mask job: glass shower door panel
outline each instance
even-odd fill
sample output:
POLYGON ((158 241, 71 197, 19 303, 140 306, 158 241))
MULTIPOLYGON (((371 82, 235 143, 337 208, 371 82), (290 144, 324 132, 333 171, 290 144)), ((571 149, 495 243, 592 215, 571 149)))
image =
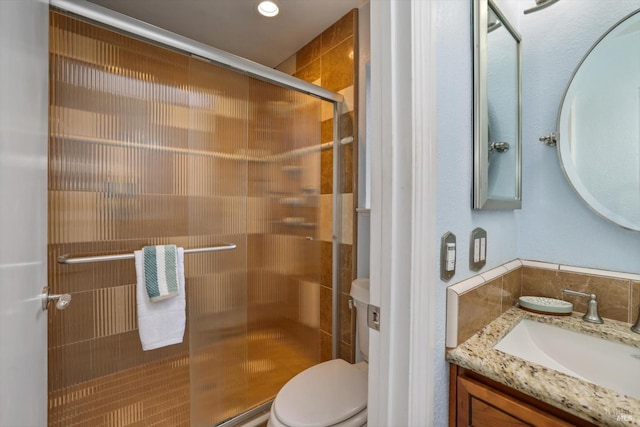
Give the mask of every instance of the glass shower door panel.
MULTIPOLYGON (((204 181, 190 181, 188 185, 192 198, 189 209, 190 236, 213 241, 228 241, 239 246, 235 251, 191 258, 189 314, 190 323, 191 421, 193 425, 214 425, 239 415, 272 398, 285 383, 296 374, 320 361, 320 310, 322 294, 320 283, 320 169, 322 114, 332 114, 332 106, 323 109, 318 99, 234 73, 226 69, 194 59, 190 64, 190 150, 208 154, 190 158, 189 169, 201 171, 193 176, 204 177, 204 181)), ((326 287, 324 301, 330 305, 332 291, 326 287)), ((331 223, 331 207, 327 220, 331 223)))
MULTIPOLYGON (((253 159, 249 163, 248 213, 248 356, 247 367, 249 390, 248 398, 249 406, 253 407, 273 398, 284 384, 296 374, 320 361, 320 311, 322 296, 320 281, 320 244, 319 236, 320 208, 320 180, 321 100, 261 81, 251 80, 249 101, 249 151, 253 159)), ((328 288, 325 294, 330 304, 331 294, 328 288)))
POLYGON ((48 354, 49 422, 51 426, 152 424, 159 421, 173 425, 189 425, 189 403, 188 330, 182 343, 149 351, 142 351, 136 313, 136 272, 132 259, 81 264, 58 264, 56 260, 59 255, 83 256, 131 253, 145 245, 168 244, 190 247, 187 183, 190 179, 187 159, 188 57, 55 12, 50 14, 50 104, 48 257, 51 293, 72 293, 73 303, 64 311, 48 310, 49 325, 48 354))
POLYGON ((190 62, 190 105, 189 148, 195 154, 188 159, 188 167, 192 172, 187 191, 190 195, 189 210, 189 228, 191 237, 201 243, 229 242, 237 245, 236 250, 191 256, 187 267, 190 271, 189 286, 191 290, 189 304, 191 392, 191 421, 194 426, 213 426, 247 410, 247 367, 247 174, 248 168, 247 145, 247 100, 249 80, 246 76, 193 58, 190 62))

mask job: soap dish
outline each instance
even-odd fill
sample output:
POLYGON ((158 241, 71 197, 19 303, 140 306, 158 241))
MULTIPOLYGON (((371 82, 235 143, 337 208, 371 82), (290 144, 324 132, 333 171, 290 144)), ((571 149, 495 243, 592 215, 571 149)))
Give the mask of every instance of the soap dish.
POLYGON ((552 298, 532 296, 521 296, 519 299, 519 305, 522 309, 536 313, 545 314, 567 316, 571 314, 573 310, 573 304, 569 302, 552 298))

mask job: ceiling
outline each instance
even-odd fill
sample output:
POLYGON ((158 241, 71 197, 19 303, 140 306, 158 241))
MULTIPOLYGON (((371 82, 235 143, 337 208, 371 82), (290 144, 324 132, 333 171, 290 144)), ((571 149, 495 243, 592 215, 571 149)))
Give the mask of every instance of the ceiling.
POLYGON ((87 0, 92 2, 214 47, 271 67, 276 67, 349 11, 363 3, 363 0, 276 0, 280 8, 280 14, 273 18, 264 18, 256 12, 257 0, 87 0))

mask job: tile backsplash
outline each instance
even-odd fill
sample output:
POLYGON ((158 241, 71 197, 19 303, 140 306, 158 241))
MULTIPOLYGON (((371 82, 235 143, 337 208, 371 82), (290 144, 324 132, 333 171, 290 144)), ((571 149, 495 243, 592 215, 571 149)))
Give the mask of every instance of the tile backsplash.
POLYGON ((586 312, 588 299, 563 294, 562 289, 569 289, 587 293, 594 293, 598 297, 600 314, 603 318, 632 323, 637 318, 640 301, 640 275, 570 266, 526 260, 515 260, 447 287, 447 323, 446 346, 451 349, 463 342, 517 303, 519 296, 524 295, 542 296, 566 300, 573 303, 575 312, 586 312))

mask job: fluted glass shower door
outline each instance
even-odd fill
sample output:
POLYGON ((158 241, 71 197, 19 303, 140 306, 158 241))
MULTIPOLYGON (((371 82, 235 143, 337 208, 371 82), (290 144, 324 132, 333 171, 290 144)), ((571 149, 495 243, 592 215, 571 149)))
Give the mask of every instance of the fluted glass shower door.
POLYGON ((321 361, 321 323, 331 325, 331 291, 319 285, 332 279, 321 276, 321 249, 330 246, 332 230, 332 204, 320 201, 321 156, 332 148, 320 142, 332 139, 333 104, 305 94, 268 83, 226 68, 57 12, 50 13, 49 260, 49 284, 52 293, 71 293, 73 302, 66 311, 49 310, 49 425, 216 425, 269 401, 290 377, 321 361), (130 254, 146 245, 175 244, 190 250, 227 244, 236 245, 235 250, 185 254, 187 323, 183 343, 148 351, 142 349, 138 332, 135 263, 129 259, 71 264, 57 261, 62 254, 70 258, 130 254))
MULTIPOLYGON (((320 361, 320 243, 318 239, 320 212, 320 169, 322 100, 252 78, 193 58, 190 63, 190 150, 211 151, 217 155, 204 159, 194 156, 189 167, 202 182, 193 182, 199 196, 189 210, 191 234, 208 236, 214 240, 234 242, 239 246, 235 251, 218 255, 209 263, 190 267, 190 335, 191 423, 196 426, 215 425, 237 416, 273 398, 282 385, 296 374, 320 361)), ((324 110, 332 113, 332 105, 326 105, 324 110)))

